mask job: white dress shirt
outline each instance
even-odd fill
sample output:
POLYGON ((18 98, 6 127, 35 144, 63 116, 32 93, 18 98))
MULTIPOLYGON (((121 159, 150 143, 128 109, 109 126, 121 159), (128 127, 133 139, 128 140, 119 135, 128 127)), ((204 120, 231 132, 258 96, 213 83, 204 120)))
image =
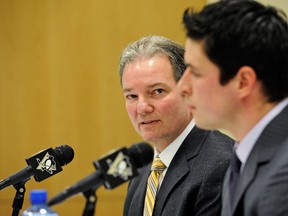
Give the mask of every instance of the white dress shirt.
POLYGON ((162 153, 157 152, 156 148, 154 146, 154 158, 158 156, 164 164, 165 164, 166 168, 163 172, 160 177, 159 182, 158 191, 166 174, 168 168, 174 156, 183 142, 195 125, 195 121, 193 119, 178 137, 161 152, 162 153))

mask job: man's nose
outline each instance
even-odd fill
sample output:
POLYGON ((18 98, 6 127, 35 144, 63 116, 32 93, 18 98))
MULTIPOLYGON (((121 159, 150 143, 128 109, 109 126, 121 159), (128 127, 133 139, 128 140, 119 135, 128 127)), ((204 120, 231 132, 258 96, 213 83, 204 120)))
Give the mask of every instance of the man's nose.
POLYGON ((177 85, 177 89, 180 94, 180 95, 185 97, 187 96, 191 96, 192 94, 192 81, 190 76, 192 75, 186 70, 181 78, 178 82, 177 85))
POLYGON ((146 99, 144 98, 140 98, 137 105, 137 113, 140 114, 147 114, 152 112, 153 111, 153 107, 151 103, 146 99))

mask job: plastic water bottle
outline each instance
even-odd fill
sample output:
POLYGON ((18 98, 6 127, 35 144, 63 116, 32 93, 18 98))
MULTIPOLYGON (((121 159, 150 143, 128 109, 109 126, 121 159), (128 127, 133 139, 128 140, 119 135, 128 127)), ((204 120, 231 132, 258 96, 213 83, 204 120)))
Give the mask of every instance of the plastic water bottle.
POLYGON ((59 216, 59 214, 51 209, 50 207, 46 205, 47 197, 47 191, 43 189, 40 189, 36 190, 32 190, 30 193, 30 198, 31 206, 24 211, 21 215, 22 216, 59 216))

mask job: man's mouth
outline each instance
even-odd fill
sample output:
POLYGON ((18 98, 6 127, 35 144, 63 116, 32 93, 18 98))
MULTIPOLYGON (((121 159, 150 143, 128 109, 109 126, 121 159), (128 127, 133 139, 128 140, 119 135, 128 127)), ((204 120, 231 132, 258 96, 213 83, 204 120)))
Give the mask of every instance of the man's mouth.
POLYGON ((149 121, 145 121, 141 122, 141 125, 144 125, 153 124, 159 121, 157 120, 151 120, 149 121))
POLYGON ((189 109, 191 110, 195 110, 196 108, 196 107, 192 105, 188 105, 189 109))

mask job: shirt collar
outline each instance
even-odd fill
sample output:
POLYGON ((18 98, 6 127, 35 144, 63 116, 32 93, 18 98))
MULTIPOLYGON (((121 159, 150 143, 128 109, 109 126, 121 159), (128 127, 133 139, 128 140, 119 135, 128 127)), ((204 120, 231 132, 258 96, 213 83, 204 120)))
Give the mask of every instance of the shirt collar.
POLYGON ((269 123, 270 122, 288 105, 288 98, 286 98, 279 103, 264 116, 248 133, 243 139, 242 141, 238 142, 235 143, 236 151, 236 153, 239 159, 242 163, 242 167, 243 169, 245 162, 246 164, 247 159, 255 144, 262 132, 269 123))
POLYGON ((174 141, 170 144, 159 154, 154 146, 154 158, 157 156, 159 156, 161 160, 166 166, 168 168, 174 156, 179 148, 183 142, 195 125, 195 121, 192 118, 192 120, 182 132, 174 141))

